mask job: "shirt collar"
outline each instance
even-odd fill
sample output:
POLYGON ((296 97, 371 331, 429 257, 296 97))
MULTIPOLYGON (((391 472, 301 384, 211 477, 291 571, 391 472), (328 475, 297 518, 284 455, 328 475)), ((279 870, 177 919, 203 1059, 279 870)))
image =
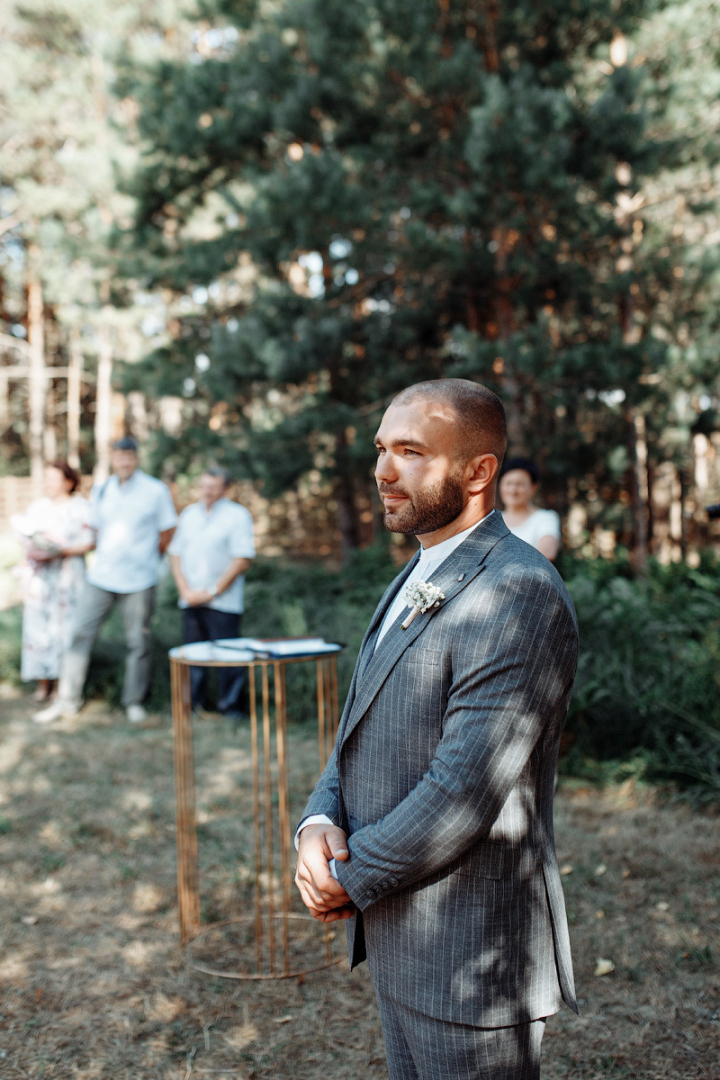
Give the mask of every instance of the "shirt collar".
POLYGON ((125 491, 132 487, 141 473, 141 469, 136 468, 131 476, 122 485, 117 474, 112 473, 112 479, 114 479, 116 488, 121 491, 125 491))
POLYGON ((202 500, 198 500, 197 507, 204 515, 209 516, 213 514, 216 510, 221 508, 228 500, 225 496, 221 496, 221 498, 215 501, 208 509, 202 500))
POLYGON ((425 566, 429 563, 438 563, 444 561, 468 536, 494 513, 492 509, 489 514, 479 521, 467 529, 428 549, 421 549, 420 558, 419 562, 425 566))

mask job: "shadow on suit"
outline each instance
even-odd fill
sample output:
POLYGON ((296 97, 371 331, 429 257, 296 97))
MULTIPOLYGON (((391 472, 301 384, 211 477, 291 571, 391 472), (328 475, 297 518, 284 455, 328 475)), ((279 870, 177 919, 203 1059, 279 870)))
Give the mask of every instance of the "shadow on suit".
POLYGON ((340 881, 359 909, 348 925, 348 946, 353 966, 367 956, 377 990, 407 1008, 434 1019, 488 1029, 523 1024, 552 1014, 565 1002, 576 1009, 567 924, 553 838, 552 801, 557 754, 577 661, 577 624, 571 600, 557 572, 543 556, 510 533, 497 513, 481 524, 430 577, 446 596, 440 608, 418 616, 405 632, 396 621, 375 650, 375 642, 386 611, 414 565, 412 561, 385 592, 363 643, 339 730, 336 747, 304 814, 326 814, 349 834, 350 860, 337 866, 340 881))

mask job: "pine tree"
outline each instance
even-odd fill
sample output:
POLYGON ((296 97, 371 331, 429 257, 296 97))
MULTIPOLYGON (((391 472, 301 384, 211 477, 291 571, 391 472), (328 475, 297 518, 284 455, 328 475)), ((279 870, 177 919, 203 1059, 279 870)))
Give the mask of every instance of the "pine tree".
MULTIPOLYGON (((128 213, 128 200, 117 191, 116 170, 127 163, 129 147, 122 133, 128 121, 127 105, 113 96, 114 61, 123 40, 134 46, 164 29, 158 12, 168 19, 175 5, 134 0, 28 0, 23 4, 6 4, 0 54, 0 271, 5 363, 4 385, 10 382, 11 426, 0 434, 5 463, 21 445, 30 459, 33 478, 40 482, 44 459, 55 457, 60 447, 79 463, 80 413, 89 424, 95 404, 95 442, 102 470, 107 468, 108 433, 103 427, 112 389, 106 363, 81 411, 80 361, 86 354, 92 369, 97 358, 120 352, 126 357, 139 350, 137 327, 143 315, 124 289, 125 310, 113 308, 111 288, 117 273, 108 243, 114 223, 128 213), (11 327, 27 336, 29 348, 12 347, 11 327), (59 421, 67 411, 70 431, 59 421), (29 375, 14 372, 29 367, 29 375)), ((94 454, 87 436, 83 465, 92 466, 94 454)), ((86 383, 94 377, 91 369, 81 377, 86 383)), ((159 52, 145 44, 145 55, 159 52)))
POLYGON ((647 125, 667 103, 628 44, 654 5, 637 0, 562 0, 558 3, 498 2, 291 0, 273 9, 234 0, 206 0, 188 61, 162 64, 123 87, 140 101, 139 131, 146 154, 132 189, 139 203, 134 245, 148 283, 171 296, 173 340, 147 368, 147 386, 188 396, 188 427, 172 450, 180 463, 209 448, 274 489, 294 483, 313 466, 332 476, 345 544, 358 543, 361 498, 368 490, 373 432, 383 406, 399 388, 415 380, 456 374, 480 380, 501 393, 509 412, 511 451, 527 450, 541 459, 551 500, 561 509, 571 494, 604 495, 611 517, 622 528, 621 488, 633 489, 636 542, 643 540, 642 423, 658 393, 652 374, 666 362, 667 342, 652 333, 658 304, 651 287, 662 270, 652 256, 642 257, 641 187, 679 161, 680 143, 648 136, 647 125))
MULTIPOLYGON (((636 216, 643 240, 637 255, 643 260, 646 289, 638 313, 647 332, 664 345, 665 363, 652 373, 653 393, 646 406, 648 483, 671 468, 674 473, 677 554, 686 554, 690 543, 703 547, 711 540, 704 505, 720 498, 720 471, 708 468, 714 449, 707 438, 720 430, 720 318, 716 299, 720 267, 718 194, 720 178, 720 117, 716 108, 720 78, 720 51, 716 34, 717 12, 712 0, 687 0, 662 6, 635 37, 634 48, 648 75, 646 93, 653 137, 673 149, 663 169, 647 180, 641 193, 642 209, 636 216)), ((650 500, 649 530, 652 534, 658 512, 650 500)))

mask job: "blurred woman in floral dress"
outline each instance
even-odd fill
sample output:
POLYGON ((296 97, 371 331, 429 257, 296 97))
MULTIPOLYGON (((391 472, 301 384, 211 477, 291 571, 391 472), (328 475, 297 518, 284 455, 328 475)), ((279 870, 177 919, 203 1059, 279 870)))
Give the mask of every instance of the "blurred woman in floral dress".
POLYGON ((88 501, 75 492, 79 483, 78 474, 64 461, 56 461, 45 469, 45 495, 31 504, 25 513, 12 516, 12 524, 23 540, 26 558, 21 570, 24 589, 21 676, 23 681, 37 680, 36 700, 45 700, 51 696, 59 675, 62 656, 69 642, 76 603, 83 585, 85 570, 85 555, 94 545, 94 533, 87 523, 88 501))

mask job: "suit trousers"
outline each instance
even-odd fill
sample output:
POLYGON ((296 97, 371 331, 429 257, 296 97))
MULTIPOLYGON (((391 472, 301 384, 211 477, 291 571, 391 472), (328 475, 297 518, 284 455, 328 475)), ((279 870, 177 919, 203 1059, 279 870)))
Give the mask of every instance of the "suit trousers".
POLYGON ((127 653, 122 699, 123 707, 143 703, 150 685, 151 638, 150 624, 155 602, 155 587, 127 594, 111 592, 93 585, 86 581, 76 609, 70 645, 63 658, 58 693, 59 700, 71 708, 78 709, 82 702, 82 695, 92 649, 103 623, 116 603, 121 607, 127 653))
POLYGON ((385 1043, 390 1080, 539 1080, 541 1048, 546 1019, 500 1028, 482 1028, 440 1020, 417 1012, 402 1005, 378 991, 377 996, 385 1043))
MULTIPOLYGON (((241 633, 242 614, 222 611, 201 605, 183 609, 183 641, 187 643, 239 637, 241 633)), ((218 711, 222 713, 242 713, 242 694, 246 678, 246 668, 217 668, 218 711)), ((193 707, 206 708, 206 696, 207 669, 199 667, 190 667, 191 699, 193 707)))

